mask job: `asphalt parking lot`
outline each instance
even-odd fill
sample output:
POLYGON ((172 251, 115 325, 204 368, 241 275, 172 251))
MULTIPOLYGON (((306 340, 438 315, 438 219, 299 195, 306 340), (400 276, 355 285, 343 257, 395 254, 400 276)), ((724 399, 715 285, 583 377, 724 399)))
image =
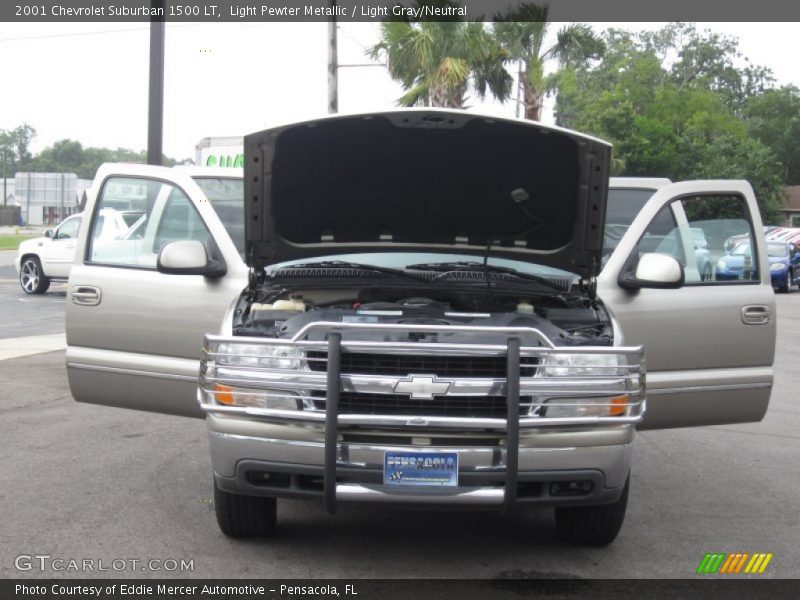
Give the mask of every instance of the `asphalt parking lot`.
MULTIPOLYGON (((556 542, 550 512, 525 508, 506 520, 492 513, 404 512, 345 508, 337 516, 328 516, 318 504, 285 501, 279 505, 279 530, 272 541, 233 541, 220 534, 214 518, 211 475, 204 422, 74 403, 69 394, 62 351, 0 361, 0 436, 3 452, 0 473, 0 577, 211 577, 326 578, 411 577, 456 578, 526 577, 609 578, 692 577, 705 552, 770 552, 775 554, 763 578, 800 576, 800 511, 800 409, 797 402, 800 385, 800 292, 777 296, 779 320, 775 386, 768 415, 762 423, 641 433, 636 442, 628 517, 618 540, 606 549, 583 548, 556 542), (18 571, 14 564, 17 556, 39 554, 56 558, 103 560, 107 565, 116 559, 194 561, 192 571, 142 570, 141 566, 106 572, 18 571)), ((63 332, 64 286, 58 286, 41 298, 24 298, 8 265, 0 264, 0 338, 63 332)))

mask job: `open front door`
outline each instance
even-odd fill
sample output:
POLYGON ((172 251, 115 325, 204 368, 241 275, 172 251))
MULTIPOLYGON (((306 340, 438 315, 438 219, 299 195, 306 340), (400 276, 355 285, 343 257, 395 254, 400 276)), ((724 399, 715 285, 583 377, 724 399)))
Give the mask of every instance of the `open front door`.
POLYGON ((642 429, 759 421, 764 415, 770 398, 776 329, 774 299, 762 226, 753 190, 747 181, 695 181, 665 185, 655 193, 622 238, 598 278, 598 294, 619 321, 628 345, 644 344, 647 367, 647 412, 642 429), (679 289, 624 289, 619 284, 620 275, 635 269, 639 256, 652 251, 672 255, 684 266, 685 282, 679 289))
POLYGON ((77 401, 159 412, 202 417, 196 401, 199 360, 205 333, 219 331, 226 310, 246 285, 246 267, 209 200, 189 175, 169 168, 138 165, 106 165, 98 173, 99 186, 89 198, 78 241, 79 250, 70 273, 66 313, 68 377, 72 394, 77 401), (156 269, 159 252, 167 243, 187 240, 200 241, 215 264, 224 264, 225 274, 167 274, 156 269), (100 210, 107 216, 113 210, 142 213, 126 232, 110 240, 100 235, 100 210))

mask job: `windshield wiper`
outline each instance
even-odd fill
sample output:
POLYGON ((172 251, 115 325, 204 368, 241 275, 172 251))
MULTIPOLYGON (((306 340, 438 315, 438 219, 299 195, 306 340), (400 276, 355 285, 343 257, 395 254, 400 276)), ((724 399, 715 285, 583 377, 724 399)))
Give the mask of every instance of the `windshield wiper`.
POLYGON ((433 271, 445 273, 461 271, 509 274, 524 280, 533 281, 547 287, 552 290, 562 293, 569 291, 543 277, 536 275, 522 272, 510 267, 505 267, 478 262, 464 261, 458 262, 450 262, 426 263, 407 265, 407 269, 423 271, 433 271))
POLYGON ((427 284, 429 280, 427 277, 417 276, 401 269, 364 264, 345 261, 340 261, 332 260, 330 261, 322 261, 284 266, 272 273, 273 276, 286 269, 308 269, 313 268, 332 269, 352 269, 395 276, 427 284))

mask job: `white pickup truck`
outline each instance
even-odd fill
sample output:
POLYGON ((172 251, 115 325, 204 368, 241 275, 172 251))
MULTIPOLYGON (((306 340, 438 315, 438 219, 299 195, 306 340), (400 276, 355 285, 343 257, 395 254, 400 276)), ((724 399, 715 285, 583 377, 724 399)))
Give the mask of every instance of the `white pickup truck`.
POLYGON ((67 307, 67 364, 71 391, 77 401, 207 418, 217 518, 223 533, 234 537, 269 536, 276 523, 276 498, 317 500, 333 513, 341 503, 407 507, 478 507, 509 512, 522 503, 554 507, 558 535, 575 543, 610 544, 622 527, 630 482, 630 460, 636 429, 757 421, 765 415, 771 390, 775 336, 774 299, 757 205, 749 183, 742 181, 609 180, 610 146, 599 139, 537 123, 446 111, 416 110, 327 118, 264 131, 245 137, 245 170, 183 171, 151 166, 107 165, 100 169, 89 195, 69 283, 67 307), (112 243, 99 241, 97 221, 120 183, 137 187, 130 206, 144 214, 136 229, 112 243), (702 265, 716 258, 731 235, 749 236, 753 251, 747 276, 720 281, 702 265))

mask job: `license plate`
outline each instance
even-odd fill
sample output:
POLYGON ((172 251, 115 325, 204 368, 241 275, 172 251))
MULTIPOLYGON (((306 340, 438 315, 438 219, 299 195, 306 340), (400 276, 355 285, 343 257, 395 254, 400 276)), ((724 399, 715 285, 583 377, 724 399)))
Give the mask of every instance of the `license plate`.
POLYGON ((384 455, 384 484, 396 486, 453 487, 458 486, 458 455, 454 452, 444 452, 386 451, 384 455))

